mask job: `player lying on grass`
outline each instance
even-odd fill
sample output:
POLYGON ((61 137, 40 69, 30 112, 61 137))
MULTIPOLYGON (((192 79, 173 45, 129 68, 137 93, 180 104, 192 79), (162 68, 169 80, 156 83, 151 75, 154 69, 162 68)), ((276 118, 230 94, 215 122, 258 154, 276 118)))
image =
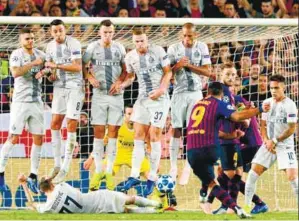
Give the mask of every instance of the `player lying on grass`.
POLYGON ((45 204, 35 203, 29 190, 26 184, 27 177, 22 173, 18 178, 18 179, 23 188, 27 198, 30 208, 40 213, 157 213, 162 206, 159 202, 141 197, 137 196, 130 196, 123 193, 107 190, 100 190, 87 193, 82 193, 77 189, 64 182, 56 185, 53 184, 51 178, 43 177, 40 182, 40 191, 45 193, 47 200, 45 204), (127 207, 127 205, 135 205, 138 207, 127 207))

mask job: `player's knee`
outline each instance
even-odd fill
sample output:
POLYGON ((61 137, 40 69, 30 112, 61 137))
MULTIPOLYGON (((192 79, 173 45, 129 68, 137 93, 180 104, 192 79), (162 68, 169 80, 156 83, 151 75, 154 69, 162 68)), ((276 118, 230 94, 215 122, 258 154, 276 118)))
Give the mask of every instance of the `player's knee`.
POLYGON ((67 122, 67 131, 70 132, 76 132, 78 121, 73 119, 69 119, 67 122))
POLYGON ((9 140, 13 145, 17 144, 19 140, 19 135, 16 135, 12 134, 11 136, 10 134, 9 140))
POLYGON ((51 129, 54 130, 60 130, 61 128, 62 122, 61 122, 58 120, 52 120, 51 125, 51 129))
POLYGON ((267 169, 264 167, 258 164, 252 164, 251 170, 252 169, 257 175, 261 176, 267 169))
POLYGON ((235 176, 235 171, 233 170, 228 170, 223 172, 231 179, 235 176))
POLYGON ((290 169, 292 170, 287 170, 286 172, 288 181, 292 181, 296 179, 298 179, 298 170, 294 169, 290 169))
POLYGON ((42 146, 43 140, 43 136, 36 136, 36 134, 33 138, 33 140, 34 144, 38 146, 42 146))
POLYGON ((145 140, 145 135, 144 131, 138 131, 140 130, 136 131, 135 130, 134 139, 137 140, 145 140))
POLYGON ((108 129, 108 137, 111 138, 117 138, 118 134, 119 128, 118 126, 109 126, 108 129))
POLYGON ((161 129, 157 128, 157 129, 150 130, 150 141, 153 142, 157 142, 161 140, 161 129))

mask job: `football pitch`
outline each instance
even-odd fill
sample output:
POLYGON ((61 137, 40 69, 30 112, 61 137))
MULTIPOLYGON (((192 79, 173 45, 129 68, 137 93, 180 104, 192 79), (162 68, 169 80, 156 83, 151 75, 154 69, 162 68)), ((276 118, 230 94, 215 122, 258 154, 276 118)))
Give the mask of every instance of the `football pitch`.
MULTIPOLYGON (((8 211, 0 211, 0 220, 240 220, 237 216, 233 214, 221 215, 207 215, 201 212, 179 211, 171 211, 158 214, 39 214, 33 211, 19 210, 10 210, 8 211)), ((270 212, 262 214, 256 215, 251 219, 246 220, 298 220, 298 213, 294 212, 270 212)))

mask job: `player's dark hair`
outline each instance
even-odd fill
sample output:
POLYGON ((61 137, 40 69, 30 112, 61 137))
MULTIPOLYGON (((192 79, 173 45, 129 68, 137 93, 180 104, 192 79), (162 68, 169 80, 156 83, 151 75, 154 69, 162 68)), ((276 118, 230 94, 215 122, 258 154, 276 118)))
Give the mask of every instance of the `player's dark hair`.
POLYGON ((237 9, 236 1, 231 0, 227 0, 225 3, 225 5, 229 4, 233 5, 235 10, 237 9))
POLYGON ((125 108, 133 108, 133 104, 131 103, 129 103, 125 105, 125 108))
POLYGON ((52 178, 50 178, 42 177, 39 184, 39 188, 41 192, 45 192, 51 189, 52 184, 51 180, 52 182, 52 178))
POLYGON ((285 77, 281 75, 273 75, 270 77, 270 81, 274 81, 282 83, 285 83, 285 77))
POLYGON ((59 19, 57 19, 53 20, 50 24, 50 27, 54 26, 63 25, 64 26, 65 25, 63 21, 59 19))
POLYGON ((29 28, 22 28, 21 30, 20 28, 19 34, 30 34, 34 32, 29 28))
POLYGON ((102 20, 99 26, 100 27, 104 26, 107 27, 114 26, 114 24, 110 21, 112 20, 107 19, 106 20, 102 20))
POLYGON ((218 96, 222 94, 223 92, 222 84, 219 82, 211 82, 209 85, 208 90, 208 94, 214 96, 218 96))

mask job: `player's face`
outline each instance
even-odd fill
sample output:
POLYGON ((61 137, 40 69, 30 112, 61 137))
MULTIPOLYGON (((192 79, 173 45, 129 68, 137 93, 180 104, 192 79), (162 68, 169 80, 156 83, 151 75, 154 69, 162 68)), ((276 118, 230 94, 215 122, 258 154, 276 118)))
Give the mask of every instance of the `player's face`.
POLYGON ((195 39, 196 39, 196 35, 194 29, 183 28, 182 33, 183 31, 183 43, 185 47, 192 47, 195 39))
POLYGON ((279 100, 284 97, 285 84, 281 82, 273 81, 271 81, 270 84, 270 91, 272 96, 275 100, 279 100))
POLYGON ((107 44, 111 43, 114 35, 114 26, 112 25, 110 26, 101 26, 100 31, 101 41, 105 43, 106 44, 107 44))
POLYGON ((20 38, 20 42, 23 48, 28 49, 26 50, 30 50, 33 49, 34 41, 34 34, 32 33, 24 33, 26 34, 21 34, 20 38))
POLYGON ((142 35, 133 35, 133 42, 135 46, 137 51, 140 53, 145 53, 147 52, 148 44, 148 40, 146 35, 144 34, 140 34, 142 35))
POLYGON ((232 86, 234 84, 235 80, 235 79, 237 76, 237 72, 235 68, 226 68, 223 70, 222 79, 223 83, 227 86, 232 86))
POLYGON ((125 117, 124 115, 125 122, 133 126, 133 122, 131 121, 130 120, 131 116, 133 112, 133 108, 129 107, 126 107, 125 110, 125 117))
POLYGON ((66 35, 66 31, 64 25, 61 24, 61 25, 52 26, 51 29, 51 34, 53 38, 54 38, 56 42, 61 43, 63 43, 65 41, 66 35))

